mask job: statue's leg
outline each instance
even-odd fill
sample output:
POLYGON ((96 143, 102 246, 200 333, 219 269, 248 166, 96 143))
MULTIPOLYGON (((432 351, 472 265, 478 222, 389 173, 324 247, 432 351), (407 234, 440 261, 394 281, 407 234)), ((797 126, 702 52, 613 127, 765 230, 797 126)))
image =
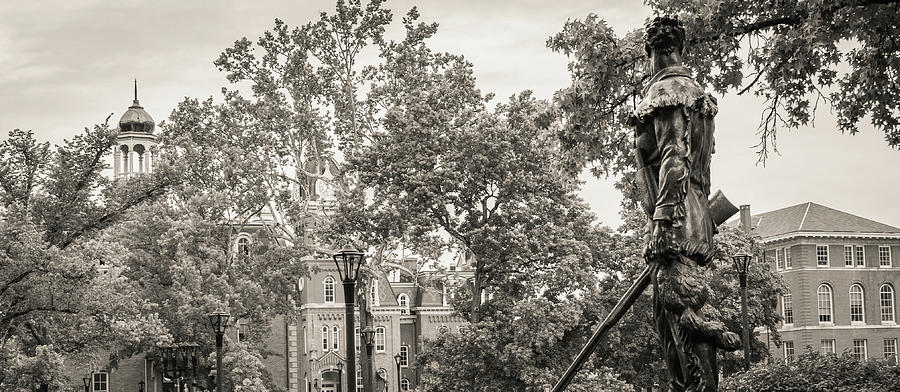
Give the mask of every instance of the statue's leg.
POLYGON ((673 392, 684 392, 685 381, 682 372, 682 367, 680 359, 680 350, 672 331, 670 319, 670 312, 666 311, 659 297, 659 288, 656 274, 653 275, 653 293, 654 319, 656 328, 659 336, 663 358, 666 364, 670 380, 669 385, 669 390, 673 392))

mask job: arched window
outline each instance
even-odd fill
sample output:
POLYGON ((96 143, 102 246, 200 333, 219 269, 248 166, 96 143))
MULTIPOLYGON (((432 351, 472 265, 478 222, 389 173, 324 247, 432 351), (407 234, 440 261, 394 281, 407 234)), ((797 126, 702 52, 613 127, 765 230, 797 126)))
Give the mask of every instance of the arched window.
POLYGON ((792 297, 791 293, 788 289, 782 296, 782 302, 783 324, 793 324, 793 320, 792 297))
POLYGON ((357 370, 356 375, 356 391, 359 392, 363 391, 363 379, 360 370, 357 370))
POLYGON ((826 284, 821 284, 817 290, 817 303, 819 319, 819 323, 833 323, 832 313, 832 290, 830 286, 826 284))
POLYGON ((379 378, 385 381, 386 384, 388 380, 388 378, 387 371, 383 368, 379 368, 377 371, 377 374, 379 378))
POLYGON ((248 257, 250 253, 250 237, 245 233, 241 233, 237 240, 237 246, 236 250, 239 257, 248 257))
POLYGON ((324 303, 334 303, 335 299, 335 286, 334 277, 329 276, 324 279, 323 285, 324 283, 324 303))
POLYGON ((852 284, 849 292, 850 304, 850 311, 851 323, 865 323, 864 306, 864 292, 862 286, 858 284, 852 284))
POLYGON ((408 391, 410 386, 409 384, 409 380, 405 378, 402 378, 400 382, 400 387, 401 391, 408 391))
POLYGON ((322 345, 323 356, 330 348, 329 343, 329 329, 327 326, 323 326, 321 331, 322 345))
POLYGON ((894 306, 894 290, 892 286, 888 284, 883 284, 879 289, 880 297, 881 319, 882 323, 895 323, 894 306))
POLYGON ((398 303, 401 308, 401 314, 409 314, 409 300, 408 296, 404 293, 401 293, 398 297, 398 303))
POLYGON ((386 349, 386 340, 385 327, 380 326, 375 328, 375 348, 377 352, 384 352, 386 349))
POLYGON ((449 332, 449 328, 447 326, 443 325, 438 328, 438 333, 440 334, 444 334, 448 332, 449 332))
POLYGON ((340 330, 339 326, 335 325, 332 329, 332 349, 336 351, 340 350, 339 349, 340 335, 340 330))
POLYGON ((399 352, 400 358, 400 366, 402 367, 406 367, 408 366, 409 356, 409 347, 406 345, 402 345, 399 352))

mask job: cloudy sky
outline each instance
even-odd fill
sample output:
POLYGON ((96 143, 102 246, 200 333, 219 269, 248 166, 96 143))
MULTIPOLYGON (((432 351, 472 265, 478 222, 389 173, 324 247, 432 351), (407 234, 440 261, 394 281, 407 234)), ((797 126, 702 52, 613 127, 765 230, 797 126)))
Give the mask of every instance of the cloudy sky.
MULTIPOLYGON (((114 122, 131 103, 133 78, 140 80, 140 102, 157 122, 166 118, 177 102, 187 97, 209 97, 228 83, 212 63, 219 53, 243 36, 254 40, 278 18, 293 26, 312 20, 321 11, 333 11, 333 1, 123 1, 77 0, 62 2, 37 1, 0 3, 0 121, 0 130, 32 129, 40 138, 58 143, 111 114, 114 122)), ((713 165, 713 187, 722 189, 735 204, 750 204, 753 212, 762 212, 810 201, 900 227, 900 205, 896 198, 900 152, 890 149, 872 126, 864 125, 857 136, 840 135, 829 111, 820 109, 815 126, 778 134, 779 155, 772 156, 765 167, 758 166, 754 148, 761 104, 756 98, 732 95, 719 97, 720 113, 717 119, 717 150, 713 165)), ((396 15, 405 13, 413 4, 418 6, 424 21, 437 21, 441 27, 432 44, 435 49, 464 54, 474 65, 480 88, 504 98, 524 89, 532 89, 538 97, 547 98, 569 83, 565 57, 545 49, 546 38, 560 30, 567 18, 580 18, 595 12, 621 34, 640 26, 650 12, 638 2, 568 0, 448 1, 387 1, 396 15)), ((582 193, 602 221, 615 226, 620 222, 618 215, 619 196, 607 180, 583 176, 587 180, 582 193)))

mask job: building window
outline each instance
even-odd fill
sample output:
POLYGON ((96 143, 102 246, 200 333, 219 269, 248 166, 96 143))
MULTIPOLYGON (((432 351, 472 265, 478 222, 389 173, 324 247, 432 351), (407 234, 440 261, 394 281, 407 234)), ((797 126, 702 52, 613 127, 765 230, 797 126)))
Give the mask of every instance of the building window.
POLYGON ((238 342, 246 342, 249 337, 250 327, 249 322, 245 320, 241 320, 238 324, 238 342))
POLYGON ((363 391, 363 380, 360 369, 356 373, 356 391, 359 392, 363 391))
POLYGON ((894 290, 892 286, 888 284, 883 284, 880 289, 880 297, 881 319, 882 323, 895 323, 894 306, 894 290))
POLYGON ((399 351, 400 359, 400 366, 403 367, 407 367, 408 365, 408 346, 404 345, 403 344, 400 348, 400 353, 399 351))
POLYGON ((884 339, 884 359, 890 363, 897 363, 897 338, 892 338, 890 339, 884 339))
POLYGON ((816 252, 817 266, 827 267, 829 263, 829 253, 827 245, 816 245, 816 252))
POLYGON ((860 267, 864 267, 865 265, 865 255, 864 246, 857 246, 855 247, 856 259, 856 265, 860 267))
POLYGON ((324 279, 323 285, 324 283, 324 303, 334 303, 335 299, 335 282, 333 277, 329 276, 324 279))
POLYGON ((409 391, 410 385, 409 380, 405 378, 403 378, 402 380, 401 378, 400 385, 401 391, 409 391))
POLYGON ((850 267, 854 266, 854 247, 850 245, 844 245, 844 250, 845 266, 850 267))
POLYGON ((776 249, 775 254, 776 252, 776 270, 781 270, 785 268, 784 259, 784 250, 782 249, 776 249))
POLYGON ((787 325, 793 324, 793 320, 792 297, 790 291, 788 291, 782 295, 782 300, 783 322, 786 326, 787 325))
POLYGON ((401 308, 401 314, 409 314, 409 301, 408 296, 404 293, 403 293, 398 296, 398 303, 401 308))
POLYGON ((792 260, 791 256, 790 247, 786 247, 784 248, 785 260, 785 269, 791 269, 792 267, 792 260))
POLYGON ((340 330, 339 326, 334 325, 332 329, 332 348, 335 352, 339 350, 340 334, 340 330))
POLYGON ((821 353, 824 354, 835 354, 835 340, 833 339, 824 339, 822 340, 821 341, 821 353))
POLYGON ((448 291, 447 284, 443 282, 442 287, 442 292, 441 296, 442 306, 446 307, 449 306, 448 303, 448 291))
POLYGON ((244 235, 240 235, 237 240, 237 254, 243 257, 248 257, 250 253, 250 240, 248 236, 244 235))
POLYGON ((866 339, 853 339, 853 350, 852 355, 857 359, 863 361, 867 359, 867 354, 866 339))
POLYGON ((822 323, 833 323, 832 314, 832 292, 831 287, 826 284, 823 284, 818 287, 817 294, 817 299, 819 322, 822 323))
POLYGON ((92 374, 92 392, 108 392, 109 390, 108 373, 104 372, 97 372, 92 374))
POLYGON ((445 334, 449 332, 449 328, 447 326, 443 325, 442 325, 437 330, 439 334, 445 334))
POLYGON ((329 329, 327 326, 323 326, 321 332, 322 344, 322 348, 323 354, 328 351, 330 347, 329 344, 329 329))
POLYGON ((794 359, 795 350, 793 341, 784 341, 784 356, 786 361, 791 363, 794 359))
POLYGON ((377 378, 383 380, 387 385, 388 377, 386 369, 382 368, 379 368, 376 373, 377 373, 377 378))
POLYGON ((891 254, 891 250, 889 246, 879 246, 879 266, 884 267, 889 267, 892 265, 891 254))
POLYGON ((375 340, 375 348, 377 352, 384 352, 386 349, 386 343, 385 328, 380 326, 376 327, 375 340))
POLYGON ((851 323, 865 323, 864 310, 864 292, 862 286, 858 284, 853 284, 850 288, 849 297, 850 295, 850 311, 851 323))
POLYGON ((355 327, 354 331, 355 335, 355 347, 357 352, 361 351, 360 350, 361 338, 360 332, 360 328, 359 327, 355 327))

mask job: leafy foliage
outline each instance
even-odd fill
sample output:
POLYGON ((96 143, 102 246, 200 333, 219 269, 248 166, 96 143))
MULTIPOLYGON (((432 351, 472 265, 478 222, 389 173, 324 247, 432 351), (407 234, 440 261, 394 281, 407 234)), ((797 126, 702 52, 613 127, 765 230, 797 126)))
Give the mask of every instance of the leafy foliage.
POLYGON ((119 351, 130 352, 150 345, 163 331, 152 304, 142 298, 122 273, 125 249, 99 239, 104 230, 121 221, 130 209, 158 198, 178 179, 173 172, 162 166, 155 176, 113 183, 101 173, 107 168, 104 159, 112 150, 115 134, 104 124, 89 129, 51 150, 48 143, 37 143, 32 133, 14 130, 0 146, 0 199, 4 203, 0 212, 0 305, 0 388, 6 390, 34 384, 59 385, 66 382, 61 359, 85 360, 107 355, 116 360, 119 351))
MULTIPOLYGON (((779 128, 796 128, 813 123, 819 102, 827 103, 838 118, 838 130, 856 134, 860 122, 869 117, 872 124, 884 133, 889 146, 900 146, 900 107, 892 97, 900 93, 900 48, 894 39, 900 32, 896 21, 900 2, 892 0, 793 1, 769 3, 729 0, 654 0, 647 3, 655 13, 677 15, 686 27, 685 64, 694 71, 698 82, 721 94, 732 91, 742 94, 749 91, 765 99, 766 105, 761 115, 759 153, 763 163, 769 150, 777 151, 776 136, 779 128)), ((628 172, 631 137, 623 120, 641 99, 643 86, 649 77, 644 58, 642 28, 618 36, 598 16, 590 14, 584 20, 568 20, 561 32, 548 39, 548 47, 571 58, 572 85, 557 92, 556 101, 566 118, 566 127, 559 133, 564 145, 574 156, 571 164, 576 170, 590 163, 597 174, 628 172)))
POLYGON ((792 362, 775 361, 755 366, 745 373, 740 373, 724 379, 719 388, 723 391, 732 392, 755 391, 794 392, 833 392, 866 391, 879 392, 894 391, 900 383, 900 369, 894 364, 875 360, 863 362, 846 353, 840 356, 830 354, 826 355, 809 351, 800 355, 792 362))

